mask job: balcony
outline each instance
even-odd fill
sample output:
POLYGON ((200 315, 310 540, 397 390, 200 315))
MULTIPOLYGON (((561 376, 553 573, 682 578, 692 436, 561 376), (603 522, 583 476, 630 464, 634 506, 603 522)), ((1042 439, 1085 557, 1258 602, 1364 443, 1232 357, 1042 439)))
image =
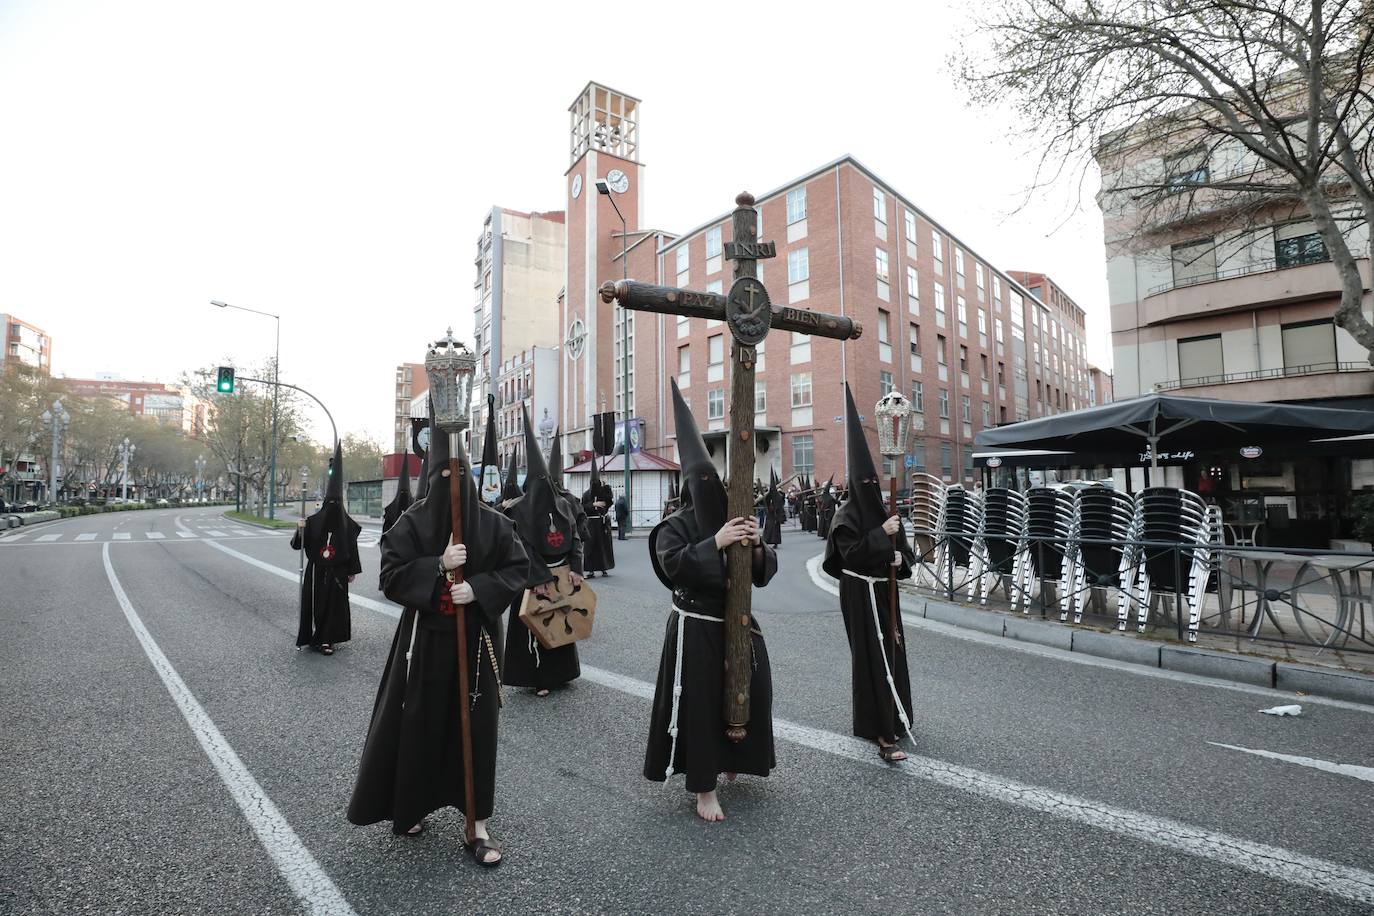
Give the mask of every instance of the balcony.
MULTIPOLYGON (((1183 319, 1338 297, 1341 291, 1339 275, 1329 261, 1324 259, 1306 262, 1299 259, 1267 260, 1242 267, 1220 270, 1216 274, 1174 281, 1151 288, 1142 302, 1141 326, 1159 325, 1183 319)), ((1369 260, 1361 258, 1358 262, 1365 290, 1370 288, 1369 260)))
POLYGON ((1374 369, 1367 361, 1354 362, 1333 362, 1230 373, 1202 377, 1170 380, 1158 383, 1155 387, 1159 392, 1186 389, 1189 396, 1247 400, 1259 402, 1291 400, 1298 397, 1307 400, 1374 395, 1374 369), (1289 380, 1299 378, 1305 380, 1295 387, 1289 380), (1234 385, 1245 385, 1244 389, 1238 390, 1234 385))

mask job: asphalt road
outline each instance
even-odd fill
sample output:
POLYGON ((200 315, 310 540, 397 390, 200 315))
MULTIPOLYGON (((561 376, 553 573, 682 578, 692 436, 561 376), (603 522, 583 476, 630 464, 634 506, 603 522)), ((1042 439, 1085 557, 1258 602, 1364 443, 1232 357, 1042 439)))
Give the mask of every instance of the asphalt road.
POLYGON ((354 638, 330 658, 294 650, 297 562, 285 535, 227 522, 217 509, 155 511, 71 519, 0 538, 0 769, 0 913, 1169 913, 1374 913, 1374 709, 1304 697, 1301 718, 1261 716, 1278 694, 1066 655, 927 626, 907 631, 918 708, 914 759, 900 766, 882 765, 872 747, 849 737, 848 654, 835 597, 807 571, 822 542, 796 530, 785 533, 779 577, 755 598, 774 668, 779 767, 768 780, 744 778, 721 792, 728 820, 712 826, 697 820, 680 777, 663 787, 640 776, 649 705, 667 614, 666 594, 649 570, 644 539, 617 543, 617 571, 593 583, 600 597, 595 635, 583 647, 584 678, 546 700, 508 689, 501 724, 497 812, 490 825, 508 854, 501 869, 481 872, 462 852, 457 814, 438 815, 420 840, 347 824, 344 813, 397 610, 376 591, 376 527, 365 531, 365 574, 355 583, 354 638), (1279 760, 1219 745, 1288 755, 1279 760))

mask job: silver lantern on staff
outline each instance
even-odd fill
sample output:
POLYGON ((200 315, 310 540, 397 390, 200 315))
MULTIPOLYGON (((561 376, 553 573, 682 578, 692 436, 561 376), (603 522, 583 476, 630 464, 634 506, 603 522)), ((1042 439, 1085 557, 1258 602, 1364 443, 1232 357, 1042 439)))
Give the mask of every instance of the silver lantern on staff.
POLYGON ((876 402, 875 409, 880 453, 886 457, 894 459, 906 455, 910 433, 912 410, 909 400, 894 388, 876 402))
POLYGON ((445 338, 430 345, 425 360, 425 367, 428 380, 433 422, 436 428, 450 435, 450 454, 456 454, 452 438, 469 427, 471 418, 471 391, 476 368, 476 358, 464 344, 454 338, 450 327, 445 338))

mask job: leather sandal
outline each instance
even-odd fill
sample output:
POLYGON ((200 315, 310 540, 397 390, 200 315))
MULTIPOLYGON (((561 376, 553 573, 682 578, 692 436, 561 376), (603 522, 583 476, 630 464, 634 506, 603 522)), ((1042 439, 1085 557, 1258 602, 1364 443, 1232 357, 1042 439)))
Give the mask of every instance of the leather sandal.
POLYGON ((503 857, 500 844, 489 837, 477 837, 470 843, 465 841, 464 845, 478 864, 487 868, 492 868, 501 864, 503 857), (497 853, 497 858, 490 860, 486 859, 487 854, 493 851, 497 853))
POLYGON ((879 752, 880 756, 885 762, 894 763, 907 759, 906 753, 896 744, 884 745, 879 742, 879 752))

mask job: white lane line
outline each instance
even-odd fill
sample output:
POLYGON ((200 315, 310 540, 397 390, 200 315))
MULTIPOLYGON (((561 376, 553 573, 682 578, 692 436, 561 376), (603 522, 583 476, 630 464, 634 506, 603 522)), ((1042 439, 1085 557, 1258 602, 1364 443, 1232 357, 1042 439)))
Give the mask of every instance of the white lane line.
POLYGON ((1 542, 14 542, 23 539, 28 535, 27 531, 22 533, 6 535, 1 542))
POLYGON ((1316 758, 1274 752, 1208 741, 1214 746, 1315 769, 1334 774, 1350 777, 1368 782, 1374 782, 1374 767, 1337 763, 1316 758))
MULTIPOLYGON (((914 755, 891 771, 1000 802, 1028 809, 1227 865, 1364 903, 1374 903, 1374 873, 1152 815, 1046 789, 928 757, 914 755)), ((871 743, 775 718, 775 736, 796 744, 881 769, 892 767, 875 756, 871 743)), ((581 670, 586 680, 647 700, 653 699, 653 684, 583 664, 581 670)), ((210 546, 294 583, 298 575, 208 540, 210 546)), ((349 601, 394 619, 400 617, 400 607, 352 595, 349 601)))
MULTIPOLYGON (((1193 826, 1185 823, 1051 790, 914 753, 895 767, 880 760, 873 752, 872 743, 775 718, 775 736, 791 743, 919 780, 1116 834, 1173 851, 1183 851, 1194 856, 1278 880, 1363 903, 1374 903, 1374 873, 1277 847, 1193 826)), ((652 700, 655 685, 584 664, 581 676, 590 681, 645 700, 652 700)))
POLYGON ((227 535, 224 531, 215 529, 203 529, 204 534, 214 537, 226 537, 227 535))
POLYGON ((113 569, 108 542, 102 545, 102 560, 112 590, 142 648, 262 845, 296 895, 311 913, 356 916, 355 912, 301 841, 274 803, 247 769, 158 646, 129 600, 113 569))
POLYGON ((197 536, 194 532, 188 531, 179 531, 175 533, 177 533, 178 537, 183 538, 196 538, 197 536))
MULTIPOLYGON (((904 625, 1000 650, 1036 656, 1053 660, 1189 685, 1256 695, 1270 699, 1292 700, 1293 693, 1157 668, 1024 642, 964 628, 903 612, 904 625)), ((839 589, 820 568, 824 555, 816 555, 806 563, 813 586, 838 598, 839 589)), ((1374 715, 1374 706, 1318 696, 1305 695, 1301 702, 1374 715)), ((904 595, 902 600, 915 600, 904 595)))
POLYGON ((112 536, 112 540, 130 540, 133 535, 129 532, 115 532, 112 536))
POLYGON ((36 538, 36 542, 51 542, 59 540, 62 536, 62 534, 44 534, 36 538))
POLYGON ((165 534, 161 532, 151 531, 146 532, 146 538, 150 540, 160 540, 165 538, 165 534))
POLYGON ((79 542, 86 541, 93 541, 98 537, 97 533, 91 532, 77 534, 75 540, 79 542))

